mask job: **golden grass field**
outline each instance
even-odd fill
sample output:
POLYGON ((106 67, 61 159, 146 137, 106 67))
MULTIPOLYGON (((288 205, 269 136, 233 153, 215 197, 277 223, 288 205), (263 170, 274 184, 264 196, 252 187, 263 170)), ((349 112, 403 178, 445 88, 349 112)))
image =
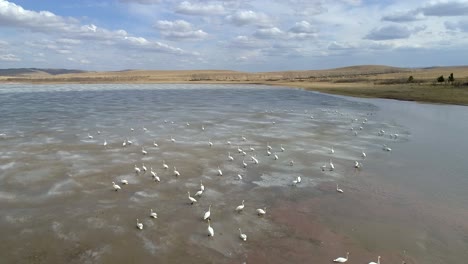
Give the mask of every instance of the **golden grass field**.
POLYGON ((104 72, 89 72, 58 74, 50 74, 46 71, 38 70, 22 74, 0 75, 0 83, 31 83, 35 84, 56 83, 241 83, 275 85, 295 87, 329 93, 360 97, 388 98, 392 99, 451 104, 468 105, 468 66, 419 68, 400 68, 377 65, 365 65, 323 70, 268 72, 259 72, 255 73, 224 70, 198 70, 176 71, 144 70, 135 70, 104 72), (455 83, 437 83, 436 78, 443 75, 446 80, 450 73, 454 73, 455 83), (409 75, 414 77, 414 82, 408 82, 409 75))

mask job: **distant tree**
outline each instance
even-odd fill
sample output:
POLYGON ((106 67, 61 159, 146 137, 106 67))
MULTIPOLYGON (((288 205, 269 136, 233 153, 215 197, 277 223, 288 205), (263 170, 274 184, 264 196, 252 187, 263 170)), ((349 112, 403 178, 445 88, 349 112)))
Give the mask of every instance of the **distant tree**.
POLYGON ((452 72, 448 78, 448 82, 453 83, 454 81, 453 73, 452 72))
POLYGON ((408 80, 406 81, 409 83, 413 82, 414 80, 413 76, 409 76, 408 80))
POLYGON ((437 78, 437 82, 445 82, 445 80, 442 74, 441 76, 437 78))

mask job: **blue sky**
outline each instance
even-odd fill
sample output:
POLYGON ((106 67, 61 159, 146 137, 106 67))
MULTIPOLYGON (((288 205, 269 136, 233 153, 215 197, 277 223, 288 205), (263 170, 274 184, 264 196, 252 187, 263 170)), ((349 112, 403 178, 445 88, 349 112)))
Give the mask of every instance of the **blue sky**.
POLYGON ((32 67, 95 70, 147 69, 170 70, 197 69, 225 69, 255 72, 285 70, 322 69, 361 64, 379 64, 404 67, 466 65, 468 56, 468 0, 428 1, 404 0, 387 1, 367 0, 226 0, 222 1, 200 0, 78 0, 74 1, 30 0, 0 0, 0 68, 32 67))

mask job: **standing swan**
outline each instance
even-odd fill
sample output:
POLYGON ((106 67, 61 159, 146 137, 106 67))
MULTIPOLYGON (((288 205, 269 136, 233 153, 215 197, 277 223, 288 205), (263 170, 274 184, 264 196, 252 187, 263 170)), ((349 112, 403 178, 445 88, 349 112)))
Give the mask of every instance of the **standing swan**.
POLYGON ((158 218, 157 215, 157 213, 152 211, 154 210, 152 209, 150 209, 150 217, 155 218, 155 219, 158 218))
POLYGON ((377 263, 372 261, 373 262, 369 262, 369 264, 380 264, 380 258, 382 257, 378 256, 378 258, 377 263))
POLYGON ((203 184, 202 180, 200 180, 200 190, 204 191, 205 189, 204 185, 203 184))
POLYGON ((139 222, 139 219, 136 219, 136 225, 138 229, 142 230, 143 228, 143 223, 139 222))
POLYGON ((241 212, 244 208, 245 204, 244 206, 244 200, 242 200, 242 204, 238 206, 237 206, 235 210, 238 212, 241 212))
POLYGON ((214 235, 214 230, 211 226, 210 224, 210 220, 208 218, 208 229, 207 227, 208 232, 208 236, 213 237, 214 235))
POLYGON ((194 198, 190 196, 190 192, 188 192, 188 198, 190 201, 191 205, 192 205, 198 201, 194 198))
POLYGON ((349 257, 349 252, 347 252, 346 257, 347 258, 341 257, 339 257, 333 260, 333 262, 344 263, 348 261, 349 257))
POLYGON ((211 220, 210 216, 211 214, 211 205, 209 205, 209 210, 204 213, 203 220, 211 220))
POLYGON ((163 167, 164 169, 168 169, 169 168, 167 164, 166 164, 164 160, 163 161, 163 167))
POLYGON ((121 187, 118 185, 114 183, 116 182, 112 182, 114 190, 116 191, 121 190, 121 187))
POLYGON ((241 232, 241 230, 239 227, 240 238, 244 241, 248 240, 247 239, 247 235, 241 232))
POLYGON ((223 175, 222 171, 218 165, 218 176, 222 176, 223 175))
POLYGON ((233 161, 234 160, 233 155, 232 157, 229 151, 228 153, 228 159, 229 161, 233 161))
POLYGON ((177 170, 175 166, 174 167, 174 174, 176 177, 180 176, 180 174, 178 170, 177 170))

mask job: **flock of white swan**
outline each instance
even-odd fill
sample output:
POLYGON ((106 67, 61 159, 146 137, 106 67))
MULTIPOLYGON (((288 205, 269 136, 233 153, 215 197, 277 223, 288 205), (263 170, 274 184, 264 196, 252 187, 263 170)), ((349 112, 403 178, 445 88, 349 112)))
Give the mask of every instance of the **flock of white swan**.
MULTIPOLYGON (((235 150, 242 158, 242 168, 249 166, 247 162, 254 164, 260 164, 256 156, 257 150, 250 144, 245 136, 241 136, 239 140, 240 142, 235 150), (245 159, 248 151, 250 154, 250 161, 245 159), (248 146, 243 149, 240 144, 248 146)), ((206 235, 212 238, 215 236, 215 231, 211 221, 211 203, 206 211, 201 218, 207 223, 206 235)), ((205 188, 201 179, 199 189, 192 197, 190 191, 187 191, 187 196, 188 204, 193 205, 197 203, 197 199, 202 196, 205 188)), ((272 146, 267 141, 264 149, 266 156, 273 156, 274 161, 279 159, 278 154, 274 152, 272 146)), ((357 130, 363 130, 363 126, 367 121, 367 117, 361 120, 352 119, 351 124, 363 123, 356 130, 353 126, 349 129, 357 136, 357 130)), ((134 164, 134 171, 136 175, 145 175, 148 169, 143 162, 140 168, 134 164)), ((225 143, 230 149, 227 153, 226 161, 232 162, 236 159, 231 153, 233 145, 229 140, 225 143)), ((328 163, 319 167, 323 171, 331 171, 335 170, 335 166, 331 158, 328 163)), ((156 171, 150 166, 149 173, 155 182, 160 182, 161 180, 156 171)), ((332 262, 343 263, 348 262, 350 253, 346 252, 346 257, 338 257, 332 262)), ((136 144, 127 137, 122 142, 121 147, 126 148, 136 144)), ((267 214, 267 207, 255 209, 256 214, 261 217, 267 214)), ((291 182, 291 186, 296 186, 302 182, 301 176, 296 176, 291 182)), ((234 210, 234 212, 240 213, 245 208, 244 199, 234 210)), ((247 241, 247 234, 243 233, 241 228, 238 227, 240 241, 247 241)), ((158 214, 151 208, 148 216, 153 219, 158 219, 158 214)), ((112 182, 112 187, 116 192, 122 190, 121 186, 115 182, 112 182)), ((136 227, 140 230, 144 229, 143 223, 138 219, 136 219, 136 227)), ((173 166, 173 177, 180 177, 181 173, 177 170, 176 166, 173 166)), ((147 147, 141 145, 141 155, 145 156, 148 155, 147 147)), ((105 149, 111 148, 108 142, 104 137, 102 145, 105 149)), ((209 138, 206 146, 211 149, 216 144, 209 138)), ((363 166, 357 159, 354 163, 354 168, 359 169, 363 166)), ((336 192, 340 194, 345 192, 336 182, 336 192)), ((169 165, 162 159, 162 169, 169 170, 169 165)), ((389 138, 397 140, 399 134, 388 134, 389 138)), ((367 154, 362 150, 360 157, 363 161, 367 158, 367 154)), ((177 144, 176 139, 172 136, 167 140, 173 144, 177 144)), ((278 148, 278 152, 285 152, 286 148, 281 144, 278 148)), ((125 179, 121 179, 119 183, 122 185, 127 185, 130 183, 125 179)), ((224 176, 221 169, 218 165, 217 172, 217 176, 224 176)), ((381 130, 376 134, 379 136, 386 136, 385 130, 381 130)), ((382 150, 387 151, 393 150, 386 145, 382 145, 382 150)), ((333 156, 336 148, 332 147, 329 150, 329 154, 333 156)), ((157 149, 159 145, 156 140, 153 140, 153 147, 157 149)), ((377 262, 371 262, 368 264, 380 264, 380 257, 378 255, 377 262)), ((290 160, 286 163, 290 166, 294 166, 294 161, 290 160)), ((242 174, 237 174, 237 180, 243 180, 242 174)), ((88 133, 87 138, 93 140, 94 136, 88 133)), ((200 129, 205 132, 205 127, 203 124, 200 129)), ((147 132, 148 128, 142 127, 143 131, 147 132)), ((131 132, 135 131, 134 127, 129 129, 131 132)), ((97 134, 103 137, 98 130, 97 134)), ((188 122, 185 126, 191 126, 188 122)), ((163 122, 167 123, 167 119, 163 122)), ((315 117, 309 116, 313 119, 315 117)))

